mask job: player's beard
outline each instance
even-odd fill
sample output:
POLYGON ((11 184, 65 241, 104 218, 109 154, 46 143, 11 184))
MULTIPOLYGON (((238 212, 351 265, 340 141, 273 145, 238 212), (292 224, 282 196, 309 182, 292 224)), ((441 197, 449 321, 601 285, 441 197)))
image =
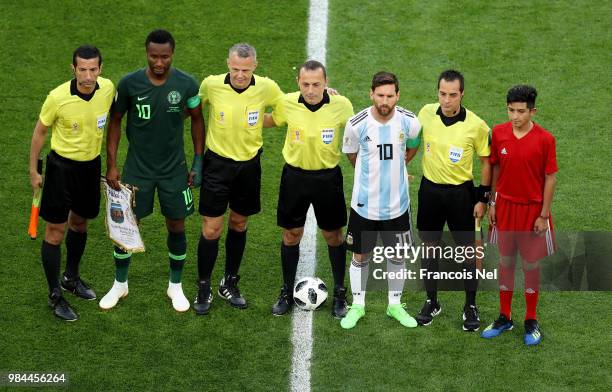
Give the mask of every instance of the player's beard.
POLYGON ((158 76, 162 76, 168 73, 169 67, 155 67, 151 69, 153 73, 154 74, 158 76))
POLYGON ((382 104, 383 105, 379 105, 375 106, 376 110, 377 110, 378 114, 384 117, 388 116, 392 111, 394 108, 394 106, 392 107, 388 105, 382 104))

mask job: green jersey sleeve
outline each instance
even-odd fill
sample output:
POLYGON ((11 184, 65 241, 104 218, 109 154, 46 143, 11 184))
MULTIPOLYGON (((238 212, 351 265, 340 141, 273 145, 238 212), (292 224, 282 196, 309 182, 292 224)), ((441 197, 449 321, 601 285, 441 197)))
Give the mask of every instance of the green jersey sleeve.
POLYGON ((124 114, 129 108, 129 96, 128 81, 127 77, 123 77, 120 81, 117 86, 117 88, 113 104, 111 110, 114 113, 119 113, 124 114))
POLYGON ((189 87, 188 85, 187 94, 187 106, 189 109, 193 109, 197 107, 201 102, 200 96, 199 95, 198 86, 196 81, 194 78, 190 78, 189 87))

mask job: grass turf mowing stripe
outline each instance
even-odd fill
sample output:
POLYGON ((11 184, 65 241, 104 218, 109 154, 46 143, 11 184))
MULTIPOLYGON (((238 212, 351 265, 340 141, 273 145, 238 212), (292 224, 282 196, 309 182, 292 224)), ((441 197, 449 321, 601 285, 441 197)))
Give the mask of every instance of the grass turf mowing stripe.
MULTIPOLYGON (((292 367, 290 385, 292 391, 310 391, 310 372, 313 342, 312 328, 313 322, 313 312, 304 311, 297 309, 292 313, 292 343, 293 347, 292 360, 292 367)), ((313 276, 316 269, 316 222, 312 205, 309 209, 300 248, 300 260, 297 273, 297 279, 307 276, 313 276)))
MULTIPOLYGON (((292 321, 292 342, 293 348, 290 387, 292 391, 310 391, 310 374, 313 340, 312 330, 313 318, 313 312, 294 311, 292 321)), ((325 64, 328 8, 327 0, 323 1, 311 0, 309 10, 307 50, 308 59, 315 59, 325 64)), ((313 276, 316 269, 316 221, 312 205, 308 211, 305 227, 300 249, 300 263, 298 264, 297 277, 299 279, 305 276, 313 276)))

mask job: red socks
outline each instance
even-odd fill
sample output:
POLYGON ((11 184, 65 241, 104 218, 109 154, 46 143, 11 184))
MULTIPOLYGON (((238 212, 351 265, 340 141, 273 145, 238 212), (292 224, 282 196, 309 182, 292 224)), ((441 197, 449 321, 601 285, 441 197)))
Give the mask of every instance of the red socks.
MULTIPOLYGON (((540 267, 529 270, 523 267, 525 282, 525 297, 526 309, 525 320, 532 319, 537 319, 537 312, 536 312, 538 300, 540 280, 540 267)), ((500 288, 500 313, 511 319, 511 314, 512 300, 514 288, 514 267, 506 266, 500 263, 498 268, 500 288)))
POLYGON ((511 310, 513 291, 500 291, 500 313, 506 316, 506 317, 509 321, 511 318, 511 310))
POLYGON ((538 300, 539 289, 540 281, 540 270, 539 266, 533 269, 529 270, 524 268, 525 282, 525 295, 526 311, 525 320, 532 319, 537 319, 536 311, 538 300))

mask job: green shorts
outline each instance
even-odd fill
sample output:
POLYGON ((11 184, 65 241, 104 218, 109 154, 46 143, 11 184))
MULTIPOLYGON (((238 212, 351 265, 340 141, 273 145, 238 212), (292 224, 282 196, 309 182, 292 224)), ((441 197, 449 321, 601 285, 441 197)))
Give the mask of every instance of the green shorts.
POLYGON ((190 215, 194 212, 194 205, 193 194, 187 182, 188 178, 187 172, 178 174, 167 178, 148 178, 140 177, 128 172, 124 171, 122 178, 122 182, 136 186, 138 189, 135 194, 135 204, 134 213, 139 220, 151 214, 153 210, 155 190, 157 189, 158 197, 162 215, 170 219, 183 219, 190 215))

